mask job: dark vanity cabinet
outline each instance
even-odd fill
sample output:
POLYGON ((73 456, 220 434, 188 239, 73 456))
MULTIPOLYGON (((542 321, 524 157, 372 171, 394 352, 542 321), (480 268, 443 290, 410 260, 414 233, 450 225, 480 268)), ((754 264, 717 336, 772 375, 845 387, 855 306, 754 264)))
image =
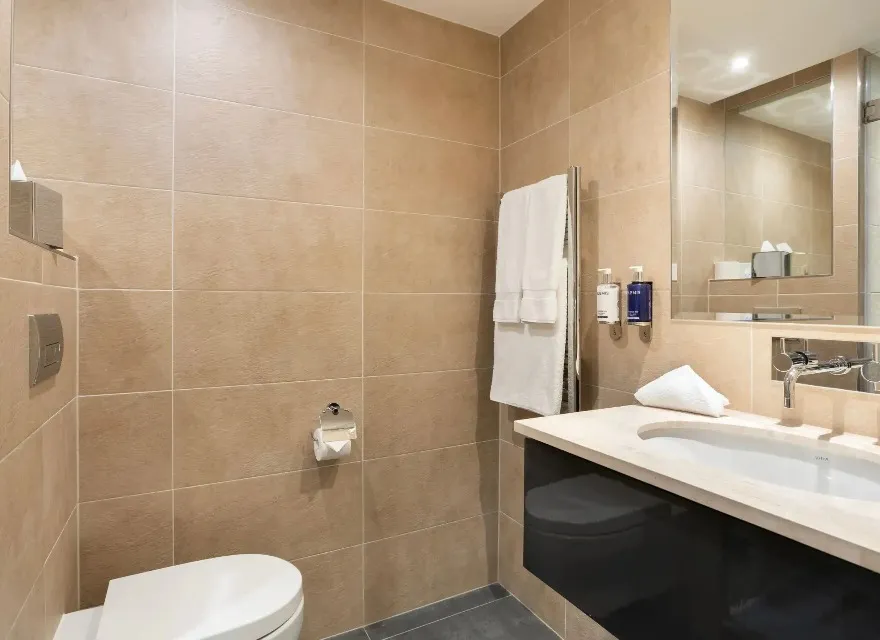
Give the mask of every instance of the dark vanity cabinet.
POLYGON ((621 640, 880 640, 880 575, 534 440, 526 440, 525 455, 524 566, 621 640))

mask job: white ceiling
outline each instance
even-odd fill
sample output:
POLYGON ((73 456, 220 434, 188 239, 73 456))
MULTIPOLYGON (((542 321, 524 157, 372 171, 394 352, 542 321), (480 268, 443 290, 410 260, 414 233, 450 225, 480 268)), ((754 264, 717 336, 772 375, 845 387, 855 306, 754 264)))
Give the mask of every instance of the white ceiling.
POLYGON ((542 0, 388 0, 393 3, 399 5, 494 35, 500 36, 538 5, 542 0))
POLYGON ((880 0, 673 0, 673 25, 675 44, 676 80, 681 94, 704 102, 710 103, 864 46, 880 41, 880 0), (730 70, 730 60, 736 56, 748 56, 751 64, 745 72, 735 73, 730 70))

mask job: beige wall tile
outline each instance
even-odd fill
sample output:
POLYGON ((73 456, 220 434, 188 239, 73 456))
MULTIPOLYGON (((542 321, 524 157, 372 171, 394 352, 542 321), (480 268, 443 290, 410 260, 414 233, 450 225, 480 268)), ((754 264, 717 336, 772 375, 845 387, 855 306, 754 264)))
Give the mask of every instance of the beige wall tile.
POLYGON ((77 403, 74 399, 41 428, 43 482, 42 509, 43 513, 42 534, 43 545, 41 559, 46 558, 63 530, 77 504, 77 403))
POLYGON ((779 306, 777 295, 757 296, 742 295, 730 296, 717 296, 713 295, 709 297, 709 312, 714 313, 752 313, 758 308, 776 307, 779 306))
POLYGON ((582 167, 584 185, 599 196, 626 190, 670 179, 669 139, 670 134, 669 111, 669 79, 667 75, 660 75, 633 89, 620 94, 572 117, 571 122, 571 163, 582 167))
POLYGON ((765 152, 761 156, 758 168, 762 175, 762 182, 763 198, 767 200, 806 207, 812 206, 812 165, 797 160, 771 153, 765 152))
POLYGON ((729 193, 761 198, 763 194, 762 183, 762 152, 754 147, 728 142, 725 146, 725 158, 724 162, 725 174, 725 189, 729 193))
POLYGON ((43 572, 43 580, 45 600, 46 634, 47 640, 53 637, 56 629, 63 615, 79 609, 79 580, 78 559, 79 551, 78 528, 78 518, 75 512, 67 523, 47 559, 43 572))
POLYGON ((573 114, 578 112, 669 69, 669 2, 664 0, 646 3, 641 0, 614 0, 598 11, 588 20, 574 27, 571 32, 572 83, 571 108, 573 114))
POLYGON ((692 240, 708 242, 725 242, 725 195, 723 191, 698 187, 682 186, 682 241, 692 240))
POLYGON ((500 156, 501 174, 501 191, 505 192, 537 182, 551 176, 565 173, 569 167, 569 121, 565 120, 501 150, 500 156))
POLYGON ((519 447, 524 447, 525 438, 514 431, 514 422, 517 420, 523 420, 538 417, 538 415, 523 409, 501 404, 499 407, 499 434, 501 440, 512 443, 519 447))
MULTIPOLYGON (((352 411, 359 426, 364 426, 361 393, 361 380, 352 379, 228 388, 176 391, 174 409, 174 470, 175 486, 180 487, 302 470, 335 464, 318 465, 314 456, 312 432, 317 426, 317 417, 327 404, 335 402, 352 411)), ((359 438, 353 442, 352 454, 342 462, 358 461, 363 440, 359 438)))
POLYGON ((499 492, 500 502, 500 511, 522 525, 523 519, 524 481, 524 449, 507 442, 501 440, 499 456, 500 474, 499 492))
POLYGON ((834 161, 832 186, 833 198, 833 212, 835 225, 839 226, 857 224, 859 217, 859 158, 849 158, 834 161))
POLYGON ((177 6, 176 89, 180 92, 351 122, 361 122, 363 113, 363 47, 360 43, 254 15, 228 9, 211 0, 181 0, 177 6))
POLYGON ((565 640, 616 640, 614 636, 607 631, 591 618, 570 603, 566 602, 565 609, 565 640))
POLYGON ((545 48, 539 53, 502 78, 501 83, 501 147, 507 146, 566 118, 569 114, 569 62, 568 39, 566 35, 545 48))
POLYGON ((522 567, 523 547, 523 527, 502 513, 499 517, 500 522, 499 549, 499 582, 532 611, 559 634, 563 634, 565 627, 565 600, 558 594, 522 567))
POLYGON ((175 490, 175 560, 179 563, 223 555, 243 553, 256 553, 273 555, 292 561, 299 558, 352 546, 361 543, 361 464, 347 464, 327 468, 175 490))
POLYGON ((680 184, 694 186, 722 191, 725 187, 725 141, 722 137, 710 136, 683 129, 680 133, 678 163, 680 184))
POLYGON ((492 358, 491 330, 492 302, 490 296, 465 294, 458 295, 436 294, 395 295, 391 294, 367 294, 364 298, 364 370, 367 375, 382 375, 481 368, 488 367, 492 358))
POLYGON ((570 20, 572 26, 581 22, 591 16, 602 7, 612 0, 570 0, 570 20))
POLYGON ((600 387, 584 386, 582 389, 582 406, 586 408, 599 409, 633 405, 637 404, 633 394, 610 389, 605 389, 600 387))
POLYGON ((376 622, 423 605, 475 589, 495 581, 497 573, 497 514, 489 514, 365 545, 365 583, 366 623, 376 622))
POLYGON ((781 281, 779 291, 783 294, 833 294, 857 292, 859 288, 859 279, 858 275, 859 263, 859 228, 853 225, 841 227, 835 226, 833 230, 833 268, 832 275, 828 277, 786 279, 781 281))
POLYGON ((170 292, 124 291, 82 291, 80 295, 80 314, 81 337, 79 353, 80 394, 87 395, 123 392, 164 390, 171 388, 171 359, 172 301, 170 292))
POLYGON ((830 169, 824 167, 812 166, 812 207, 817 210, 829 212, 833 211, 833 198, 832 173, 830 169))
POLYGON ((743 196, 731 193, 725 193, 724 230, 723 240, 728 244, 753 247, 759 247, 764 239, 763 230, 763 209, 761 200, 747 196, 743 196))
POLYGON ((12 0, 2 0, 0 3, 0 43, 4 43, 0 50, 0 94, 8 101, 10 98, 10 87, 12 40, 12 19, 13 15, 12 0))
POLYGON ((494 441, 489 442, 366 461, 364 469, 364 512, 366 541, 373 541, 495 511, 498 504, 498 447, 494 441))
POLYGON ((430 214, 475 219, 494 219, 499 203, 497 191, 498 177, 498 154, 494 150, 417 136, 374 129, 366 129, 365 200, 367 208, 380 210, 430 214))
POLYGON ((495 223, 432 216, 371 211, 365 213, 364 262, 364 289, 369 292, 418 293, 471 293, 488 292, 494 288, 495 258, 497 231, 495 223))
POLYGON ((206 290, 341 291, 360 291, 361 285, 362 210, 306 205, 273 201, 182 193, 175 195, 175 288, 206 290))
POLYGON ((569 13, 568 0, 545 0, 503 35, 500 42, 501 56, 501 71, 502 75, 507 73, 562 35, 569 29, 569 13))
POLYGON ((170 566, 172 562, 172 492, 163 492, 95 502, 87 502, 80 505, 80 604, 83 608, 103 604, 108 582, 112 579, 170 566))
POLYGON ((77 287, 77 260, 66 257, 52 251, 44 250, 41 252, 42 264, 42 282, 46 284, 65 287, 77 287))
POLYGON ((304 597, 309 603, 309 615, 305 617, 301 640, 318 640, 364 625, 363 570, 363 548, 359 546, 297 560, 296 565, 303 576, 304 597))
POLYGON ((779 304, 786 307, 792 306, 802 308, 804 313, 808 315, 834 316, 836 321, 828 324, 856 324, 851 319, 847 320, 846 316, 859 316, 860 310, 860 299, 858 294, 850 293, 825 293, 821 294, 805 294, 779 295, 779 304))
POLYGON ((364 442, 366 458, 375 458, 498 439, 497 405, 489 400, 489 391, 491 384, 491 371, 485 369, 369 378, 364 379, 365 423, 369 433, 364 442))
POLYGON ((741 295, 760 296, 773 295, 777 294, 779 279, 758 279, 750 280, 714 280, 709 283, 709 292, 710 296, 741 295))
POLYGON ((79 459, 80 463, 80 501, 90 501, 171 489, 172 425, 172 401, 170 392, 84 397, 80 399, 79 459))
POLYGON ((429 59, 497 77, 499 72, 499 42, 497 37, 463 26, 381 0, 367 0, 365 10, 365 39, 367 43, 429 59))
POLYGON ((46 635, 45 601, 43 580, 39 578, 33 586, 7 638, 9 640, 42 640, 46 635))
POLYGON ((828 154, 823 165, 830 165, 830 145, 824 144, 811 137, 768 124, 763 123, 761 127, 761 148, 767 151, 812 164, 817 164, 817 151, 821 144, 828 154))
POLYGON ((174 4, 172 0, 145 2, 138 0, 76 0, 60 3, 49 0, 29 0, 16 3, 14 27, 15 46, 14 61, 19 64, 165 89, 172 89, 174 32, 173 25, 174 4))
POLYGON ((361 299, 359 294, 321 294, 241 292, 176 292, 174 310, 175 386, 181 388, 353 377, 360 374, 361 299))
POLYGON ((99 288, 171 289, 171 191, 165 191, 48 180, 42 180, 46 185, 62 194, 64 201, 65 250, 77 256, 79 265, 80 288, 99 288))
POLYGON ((424 135, 491 148, 498 148, 498 80, 487 76, 371 46, 366 48, 366 124, 385 129, 424 135))
POLYGON ((716 104, 707 104, 682 96, 678 96, 678 126, 680 130, 687 130, 706 135, 718 137, 724 137, 726 132, 726 114, 721 105, 716 104))
POLYGON ((762 139, 764 123, 741 114, 735 111, 726 111, 725 136, 728 143, 734 143, 758 148, 762 148, 762 139))
POLYGON ((768 240, 775 245, 786 242, 797 252, 809 252, 811 248, 812 211, 806 208, 764 200, 761 202, 762 222, 762 240, 768 240))
POLYGON ((227 4, 236 9, 342 36, 358 40, 363 39, 363 0, 226 0, 227 4))
POLYGON ((861 128, 861 76, 863 72, 860 51, 856 50, 834 58, 832 76, 834 89, 833 128, 833 156, 835 160, 858 157, 859 151, 859 132, 861 128))
POLYGON ((178 96, 176 108, 175 186, 178 190, 217 194, 358 207, 362 205, 363 137, 361 129, 354 125, 312 118, 305 116, 188 96, 178 96))
POLYGON ((144 187, 169 188, 171 184, 172 98, 169 92, 20 66, 16 66, 13 73, 13 82, 16 98, 12 116, 15 134, 13 155, 22 162, 30 176, 144 187))

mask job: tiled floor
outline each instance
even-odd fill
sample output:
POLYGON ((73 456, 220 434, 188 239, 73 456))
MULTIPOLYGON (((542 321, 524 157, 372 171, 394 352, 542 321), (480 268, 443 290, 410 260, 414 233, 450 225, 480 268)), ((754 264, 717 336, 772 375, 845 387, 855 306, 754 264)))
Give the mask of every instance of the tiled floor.
POLYGON ((333 638, 332 640, 429 640, 558 640, 558 636, 545 625, 500 585, 491 585, 486 587, 403 614, 333 638))

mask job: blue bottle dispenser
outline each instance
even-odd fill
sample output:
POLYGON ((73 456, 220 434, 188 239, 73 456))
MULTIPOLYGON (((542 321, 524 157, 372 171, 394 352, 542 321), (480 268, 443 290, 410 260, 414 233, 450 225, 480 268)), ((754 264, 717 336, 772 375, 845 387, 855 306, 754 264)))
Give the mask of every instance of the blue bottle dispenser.
POLYGON ((628 324, 638 326, 648 326, 652 325, 653 283, 649 281, 643 281, 643 266, 634 266, 629 268, 633 271, 633 280, 627 287, 627 318, 628 324))

